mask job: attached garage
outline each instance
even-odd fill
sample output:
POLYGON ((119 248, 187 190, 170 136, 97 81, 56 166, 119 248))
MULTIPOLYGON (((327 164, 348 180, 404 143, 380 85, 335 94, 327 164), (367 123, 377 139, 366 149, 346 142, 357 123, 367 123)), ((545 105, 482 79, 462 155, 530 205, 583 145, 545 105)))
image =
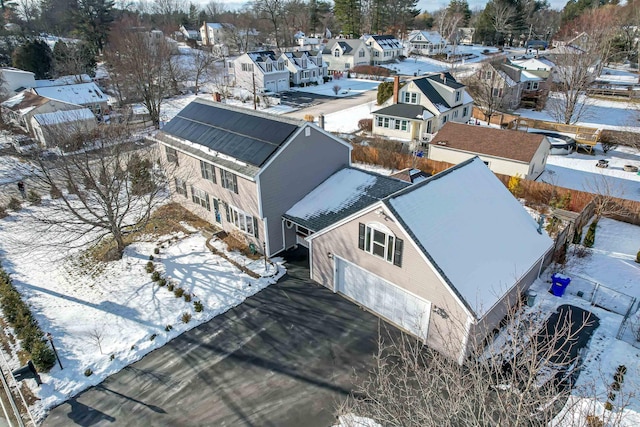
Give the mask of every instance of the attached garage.
POLYGON ((272 80, 270 81, 265 81, 264 87, 265 91, 276 92, 277 92, 277 88, 276 81, 272 80))
POLYGON ((335 257, 335 290, 405 330, 423 339, 427 339, 431 303, 339 257, 335 257))

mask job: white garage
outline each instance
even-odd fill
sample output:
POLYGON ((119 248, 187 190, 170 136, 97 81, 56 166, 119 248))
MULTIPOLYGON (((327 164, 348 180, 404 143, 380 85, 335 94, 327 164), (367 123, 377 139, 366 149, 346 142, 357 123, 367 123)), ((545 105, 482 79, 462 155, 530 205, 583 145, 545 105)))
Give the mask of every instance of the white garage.
POLYGON ((269 91, 274 93, 277 92, 277 84, 275 80, 270 80, 272 81, 265 81, 264 87, 265 91, 269 91))
POLYGON ((424 339, 427 337, 431 303, 361 268, 338 257, 335 257, 335 285, 334 289, 379 315, 411 333, 424 339))

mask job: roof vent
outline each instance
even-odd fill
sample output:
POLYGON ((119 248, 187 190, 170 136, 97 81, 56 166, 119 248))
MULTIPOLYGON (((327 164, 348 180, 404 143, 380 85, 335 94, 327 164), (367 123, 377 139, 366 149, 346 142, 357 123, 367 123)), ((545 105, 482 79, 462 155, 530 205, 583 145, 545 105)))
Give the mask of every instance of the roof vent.
POLYGON ((437 145, 445 146, 447 145, 447 141, 439 141, 438 140, 437 145))

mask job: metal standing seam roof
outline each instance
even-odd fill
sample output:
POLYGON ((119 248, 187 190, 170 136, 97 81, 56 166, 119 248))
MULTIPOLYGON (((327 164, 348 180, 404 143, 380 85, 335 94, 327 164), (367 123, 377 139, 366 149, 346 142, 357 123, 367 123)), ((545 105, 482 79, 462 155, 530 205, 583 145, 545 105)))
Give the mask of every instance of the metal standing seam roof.
POLYGON ((425 119, 424 112, 428 112, 428 118, 435 116, 427 110, 424 106, 415 104, 410 104, 398 103, 380 109, 372 112, 372 114, 377 115, 382 115, 396 117, 400 117, 410 119, 418 119, 422 120, 425 119))
POLYGON ((205 100, 197 99, 189 104, 164 126, 161 133, 185 140, 208 149, 231 157, 259 168, 305 123, 301 121, 296 121, 254 112, 250 110, 229 106, 205 100))
POLYGON ((411 183, 352 167, 345 167, 332 175, 303 198, 284 214, 283 217, 312 231, 317 232, 381 200, 390 195, 411 185, 411 183), (358 174, 358 178, 369 179, 369 183, 362 187, 349 189, 343 187, 356 180, 353 176, 358 174), (338 202, 327 200, 323 203, 318 203, 318 198, 328 194, 335 197, 340 191, 346 199, 338 202), (302 210, 306 210, 308 214, 303 218, 290 214, 302 210), (342 182, 345 178, 349 178, 347 183, 342 182), (343 189, 335 189, 336 184, 343 189), (330 206, 335 202, 339 206, 330 206))

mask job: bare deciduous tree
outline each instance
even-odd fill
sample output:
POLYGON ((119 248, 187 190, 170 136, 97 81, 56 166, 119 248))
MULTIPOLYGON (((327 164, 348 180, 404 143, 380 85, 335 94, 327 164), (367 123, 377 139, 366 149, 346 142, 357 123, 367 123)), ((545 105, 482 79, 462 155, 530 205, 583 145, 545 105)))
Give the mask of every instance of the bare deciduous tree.
POLYGON ((500 89, 503 87, 503 81, 498 74, 497 70, 490 64, 482 64, 482 67, 471 76, 463 80, 469 93, 474 98, 474 105, 478 107, 484 114, 489 123, 492 116, 499 111, 502 101, 502 94, 500 89))
POLYGON ((524 313, 518 310, 510 310, 503 327, 493 340, 472 341, 471 349, 463 366, 428 348, 415 338, 381 331, 378 351, 373 369, 359 384, 349 398, 338 408, 341 414, 352 414, 370 418, 384 426, 519 426, 546 425, 557 416, 570 395, 577 350, 572 344, 590 328, 597 327, 598 319, 590 313, 575 308, 561 309, 552 315, 553 320, 547 322, 542 312, 537 311, 524 313))
POLYGON ((121 21, 112 32, 112 36, 105 54, 105 61, 109 69, 112 83, 121 101, 133 102, 140 101, 147 107, 153 125, 159 127, 162 100, 171 94, 171 89, 175 90, 178 68, 172 60, 172 51, 166 39, 144 30, 138 30, 135 22, 121 21))
POLYGON ((217 59, 215 56, 208 52, 200 50, 193 50, 193 60, 194 65, 193 69, 194 87, 195 94, 198 95, 200 87, 202 81, 208 77, 208 74, 211 69, 213 64, 217 59))
POLYGON ((33 184, 34 189, 51 195, 52 199, 45 218, 34 212, 35 227, 39 233, 48 232, 56 235, 56 244, 68 247, 79 247, 111 240, 114 248, 110 255, 114 258, 120 258, 127 244, 125 236, 130 232, 144 227, 154 209, 164 201, 166 184, 163 176, 154 170, 157 160, 156 151, 151 148, 143 149, 132 140, 130 128, 125 124, 100 125, 89 137, 85 131, 77 130, 70 126, 60 127, 51 140, 56 146, 70 148, 83 148, 78 152, 61 156, 55 161, 39 158, 33 184))

